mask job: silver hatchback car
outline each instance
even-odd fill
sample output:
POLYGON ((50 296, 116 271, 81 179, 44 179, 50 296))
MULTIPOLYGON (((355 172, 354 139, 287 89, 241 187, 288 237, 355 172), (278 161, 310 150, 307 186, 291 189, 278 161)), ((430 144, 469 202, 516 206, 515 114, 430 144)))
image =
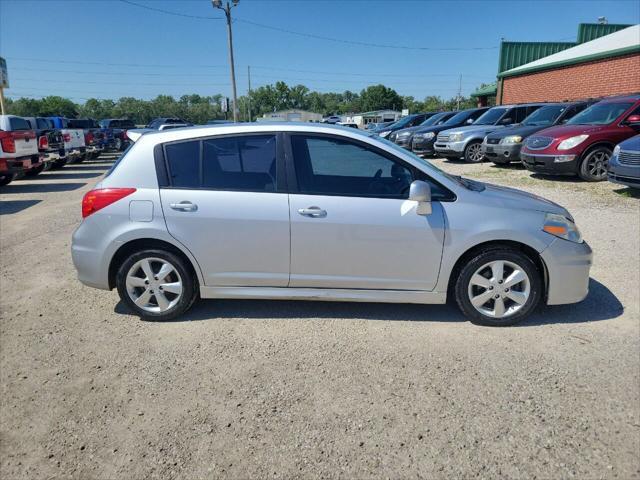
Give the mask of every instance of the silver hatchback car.
POLYGON ((125 152, 99 184, 82 199, 83 221, 73 235, 72 256, 81 283, 101 289, 117 289, 124 304, 144 319, 161 320, 173 319, 188 310, 197 298, 291 299, 441 304, 452 298, 471 322, 496 326, 511 325, 527 317, 541 302, 550 305, 580 302, 587 294, 592 254, 568 211, 555 203, 521 191, 486 184, 451 175, 381 137, 349 128, 323 125, 269 123, 185 128, 144 134, 125 152))

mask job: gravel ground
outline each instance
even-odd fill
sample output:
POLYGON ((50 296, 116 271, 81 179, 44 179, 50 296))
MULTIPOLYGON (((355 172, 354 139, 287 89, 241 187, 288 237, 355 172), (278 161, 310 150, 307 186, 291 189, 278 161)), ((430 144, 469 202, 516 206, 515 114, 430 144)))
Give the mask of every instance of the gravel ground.
POLYGON ((342 478, 640 478, 640 200, 628 190, 607 183, 587 184, 571 179, 540 179, 517 167, 505 168, 434 161, 449 171, 534 192, 569 207, 595 253, 590 295, 582 304, 542 309, 527 322, 514 328, 493 329, 470 325, 454 307, 271 301, 202 301, 181 322, 147 323, 126 313, 116 294, 83 287, 76 279, 69 252, 70 235, 80 220, 80 200, 114 159, 109 155, 97 160, 16 182, 0 190, 1 344, 0 476, 5 479, 36 478, 342 478))

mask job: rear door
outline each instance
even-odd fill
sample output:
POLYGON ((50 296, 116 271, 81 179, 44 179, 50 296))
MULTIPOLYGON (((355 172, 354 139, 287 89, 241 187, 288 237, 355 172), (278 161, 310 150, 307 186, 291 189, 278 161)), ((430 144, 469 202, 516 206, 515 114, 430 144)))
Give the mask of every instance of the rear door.
POLYGON ((289 280, 290 244, 289 227, 289 205, 277 133, 222 136, 168 143, 156 150, 157 155, 164 158, 156 164, 166 171, 160 173, 160 192, 162 207, 169 233, 191 251, 200 266, 207 286, 253 286, 286 287, 289 280))
POLYGON ((15 144, 15 157, 36 155, 39 153, 36 135, 29 122, 25 119, 18 117, 9 117, 9 124, 15 144))

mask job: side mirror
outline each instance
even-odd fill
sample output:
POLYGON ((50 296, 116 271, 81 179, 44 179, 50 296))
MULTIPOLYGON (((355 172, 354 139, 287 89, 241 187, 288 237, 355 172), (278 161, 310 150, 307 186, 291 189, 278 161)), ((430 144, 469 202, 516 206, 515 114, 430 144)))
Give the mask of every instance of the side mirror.
POLYGON ((415 180, 410 184, 409 200, 418 202, 416 209, 416 213, 419 215, 428 215, 432 213, 431 204, 431 189, 429 184, 420 180, 415 180))
POLYGON ((640 127, 640 115, 634 115, 631 115, 626 119, 625 124, 632 127, 640 127))

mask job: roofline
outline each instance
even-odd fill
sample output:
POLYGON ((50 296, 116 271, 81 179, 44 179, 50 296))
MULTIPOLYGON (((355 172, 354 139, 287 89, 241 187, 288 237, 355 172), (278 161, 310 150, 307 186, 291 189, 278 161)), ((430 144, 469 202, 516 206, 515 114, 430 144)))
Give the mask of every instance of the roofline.
POLYGON ((612 50, 582 56, 565 60, 557 61, 542 65, 538 65, 525 68, 516 67, 516 69, 509 70, 498 74, 498 78, 504 78, 523 75, 537 72, 547 70, 565 67, 587 62, 622 56, 636 53, 640 53, 640 44, 612 50))

